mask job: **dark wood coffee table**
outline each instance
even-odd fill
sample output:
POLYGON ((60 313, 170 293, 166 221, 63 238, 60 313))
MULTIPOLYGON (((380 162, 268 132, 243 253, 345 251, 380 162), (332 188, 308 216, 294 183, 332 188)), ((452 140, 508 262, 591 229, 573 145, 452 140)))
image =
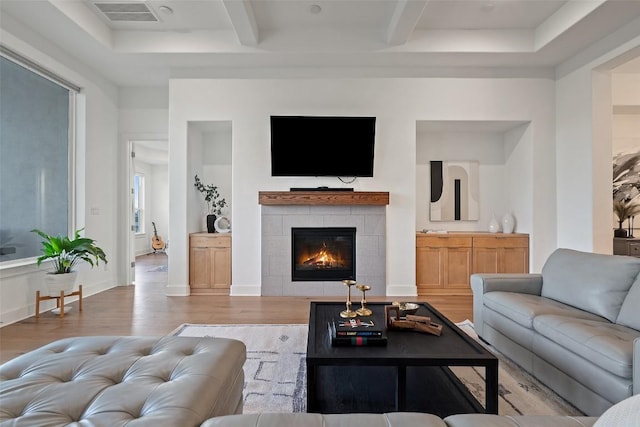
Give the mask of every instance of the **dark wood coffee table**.
MULTIPOLYGON (((321 413, 378 413, 399 411, 428 412, 443 417, 459 413, 498 413, 498 359, 435 309, 427 303, 421 303, 417 314, 431 317, 432 321, 443 325, 441 337, 413 331, 387 330, 388 341, 386 346, 336 347, 331 345, 327 323, 338 318, 340 311, 344 309, 344 303, 328 302, 311 302, 306 360, 307 368, 307 411, 321 413), (450 370, 451 366, 484 367, 486 397, 484 407, 450 370)), ((377 319, 384 319, 384 306, 391 303, 369 303, 368 307, 372 309, 377 319)))

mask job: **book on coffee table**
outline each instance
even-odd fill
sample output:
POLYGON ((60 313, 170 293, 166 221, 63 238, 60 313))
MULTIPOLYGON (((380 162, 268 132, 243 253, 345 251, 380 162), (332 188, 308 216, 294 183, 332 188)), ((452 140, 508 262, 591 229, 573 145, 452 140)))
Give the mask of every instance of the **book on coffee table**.
POLYGON ((383 328, 378 326, 377 322, 372 319, 363 320, 359 319, 342 319, 338 320, 334 320, 328 323, 329 335, 333 346, 383 346, 387 344, 387 338, 383 328))

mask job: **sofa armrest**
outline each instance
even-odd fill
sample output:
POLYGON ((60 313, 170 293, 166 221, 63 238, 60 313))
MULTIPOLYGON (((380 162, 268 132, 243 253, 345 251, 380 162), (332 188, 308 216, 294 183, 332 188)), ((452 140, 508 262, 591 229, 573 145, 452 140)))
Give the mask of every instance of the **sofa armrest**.
POLYGON ((632 383, 633 381, 632 390, 632 395, 640 394, 640 337, 634 339, 633 345, 632 364, 632 383))
POLYGON ((543 280, 541 274, 510 274, 503 273, 499 274, 472 274, 470 279, 473 296, 473 318, 474 328, 479 337, 484 337, 483 304, 484 294, 488 292, 499 291, 523 293, 537 295, 541 294, 543 280))

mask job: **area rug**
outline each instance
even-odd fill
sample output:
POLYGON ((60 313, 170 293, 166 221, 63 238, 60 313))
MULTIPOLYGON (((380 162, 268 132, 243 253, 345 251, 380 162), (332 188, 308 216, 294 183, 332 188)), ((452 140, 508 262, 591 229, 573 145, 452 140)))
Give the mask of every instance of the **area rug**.
POLYGON ((247 348, 247 359, 244 365, 245 376, 243 413, 280 412, 306 412, 306 366, 305 362, 308 326, 296 324, 286 325, 217 325, 183 324, 171 334, 178 336, 234 338, 244 342, 247 348))
MULTIPOLYGON (((247 360, 245 364, 244 413, 275 412, 306 412, 306 367, 305 360, 308 325, 217 325, 183 324, 170 335, 202 337, 204 336, 234 338, 243 341, 247 347, 247 360)), ((582 413, 493 349, 483 344, 499 357, 499 415, 582 415, 582 413)), ((451 367, 455 373, 480 402, 484 402, 484 368, 451 367)), ((472 322, 467 320, 457 325, 471 336, 477 339, 472 322)))

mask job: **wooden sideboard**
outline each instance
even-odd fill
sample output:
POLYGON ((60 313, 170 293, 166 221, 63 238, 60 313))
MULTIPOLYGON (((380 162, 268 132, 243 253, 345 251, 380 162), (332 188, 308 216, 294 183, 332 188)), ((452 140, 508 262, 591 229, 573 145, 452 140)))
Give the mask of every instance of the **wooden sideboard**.
POLYGON ((452 232, 444 234, 416 233, 416 282, 418 295, 434 295, 471 294, 470 283, 470 275, 474 273, 529 273, 529 235, 520 233, 506 234, 452 232))
POLYGON ((231 234, 221 233, 192 233, 190 238, 189 280, 191 295, 229 295, 231 283, 231 234))
POLYGON ((635 238, 614 238, 613 243, 613 255, 625 255, 629 256, 640 257, 640 238, 635 238))

